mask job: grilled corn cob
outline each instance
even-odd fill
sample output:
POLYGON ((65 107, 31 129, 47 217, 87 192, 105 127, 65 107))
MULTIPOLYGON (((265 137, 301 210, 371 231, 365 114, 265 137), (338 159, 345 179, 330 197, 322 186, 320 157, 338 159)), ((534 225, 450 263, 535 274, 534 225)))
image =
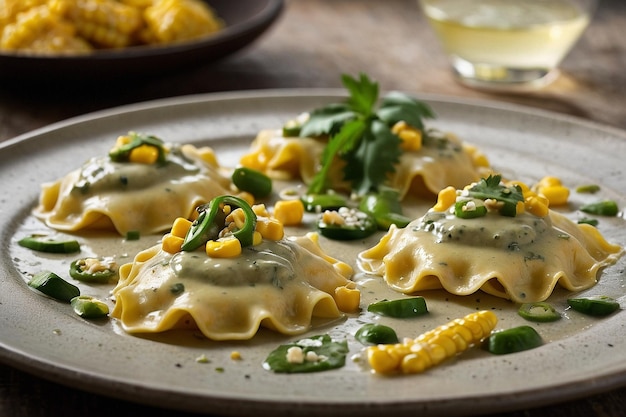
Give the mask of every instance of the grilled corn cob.
POLYGON ((0 49, 7 50, 18 50, 25 53, 76 53, 87 52, 92 49, 90 45, 76 35, 74 27, 65 21, 48 5, 43 4, 19 13, 15 16, 15 21, 4 26, 0 38, 0 49))
POLYGON ((442 361, 466 350, 473 345, 478 343, 492 332, 497 322, 497 317, 493 312, 485 310, 469 314, 463 318, 454 320, 445 325, 440 326, 414 339, 409 339, 397 344, 383 344, 367 348, 367 356, 370 366, 375 372, 384 373, 419 373, 442 362, 442 361))
POLYGON ((65 17, 75 25, 78 34, 97 47, 106 48, 116 48, 128 46, 136 42, 136 34, 143 24, 141 12, 137 9, 114 0, 56 0, 65 2, 65 17))
POLYGON ((160 0, 145 9, 143 15, 147 28, 142 33, 142 39, 147 43, 168 43, 189 40, 210 34, 220 29, 223 25, 222 20, 217 19, 212 9, 205 3, 195 0, 160 0))

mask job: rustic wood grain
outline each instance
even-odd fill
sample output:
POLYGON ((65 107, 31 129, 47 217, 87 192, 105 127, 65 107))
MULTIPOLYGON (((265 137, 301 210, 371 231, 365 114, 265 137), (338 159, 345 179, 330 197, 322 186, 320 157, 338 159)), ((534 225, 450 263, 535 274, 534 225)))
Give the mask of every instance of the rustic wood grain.
MULTIPOLYGON (((158 98, 218 91, 288 88, 340 87, 339 74, 365 72, 387 89, 509 102, 572 115, 626 130, 626 2, 619 0, 603 0, 590 27, 561 66, 562 74, 558 80, 543 90, 522 94, 492 94, 465 88, 453 79, 446 59, 414 0, 287 0, 284 13, 275 26, 252 46, 218 63, 200 65, 180 73, 125 82, 108 83, 105 79, 97 85, 86 86, 69 83, 51 85, 39 83, 35 86, 14 83, 10 80, 0 80, 0 141, 9 139, 51 123, 96 110, 158 98)), ((172 416, 172 412, 117 400, 56 384, 0 364, 0 416, 67 416, 172 416)), ((626 407, 626 387, 569 402, 503 414, 509 417, 594 417, 622 416, 626 407)), ((179 417, 191 414, 177 413, 179 417)))

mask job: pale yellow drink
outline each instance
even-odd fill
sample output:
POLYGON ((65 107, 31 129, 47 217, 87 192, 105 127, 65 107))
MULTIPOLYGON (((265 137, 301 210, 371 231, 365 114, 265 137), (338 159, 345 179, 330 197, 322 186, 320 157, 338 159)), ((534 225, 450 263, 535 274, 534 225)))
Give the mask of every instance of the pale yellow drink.
POLYGON ((499 82, 528 82, 546 75, 560 63, 588 25, 590 18, 590 10, 580 7, 570 0, 420 0, 425 13, 447 52, 453 61, 453 65, 461 77, 468 77, 477 80, 499 82))

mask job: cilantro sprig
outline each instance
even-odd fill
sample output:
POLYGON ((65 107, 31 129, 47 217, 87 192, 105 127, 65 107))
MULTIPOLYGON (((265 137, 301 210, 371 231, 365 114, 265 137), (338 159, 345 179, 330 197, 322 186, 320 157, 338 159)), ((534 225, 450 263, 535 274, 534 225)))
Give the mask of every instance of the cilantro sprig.
POLYGON ((344 179, 350 182, 355 193, 361 195, 374 191, 387 180, 388 174, 394 172, 402 151, 400 147, 401 139, 391 131, 391 127, 399 121, 403 121, 416 128, 424 130, 423 118, 435 118, 433 111, 427 104, 400 92, 391 92, 382 99, 378 108, 379 94, 379 86, 364 74, 360 74, 358 79, 344 74, 341 81, 350 94, 344 103, 334 103, 312 111, 309 118, 302 126, 300 132, 300 137, 311 137, 328 136, 329 140, 321 156, 321 168, 314 177, 308 189, 309 194, 325 193, 331 186, 329 175, 331 165, 336 158, 345 160, 344 179))
POLYGON ((492 199, 502 203, 502 206, 499 211, 503 216, 515 217, 517 203, 525 201, 521 187, 517 185, 507 186, 501 183, 501 175, 491 175, 486 178, 483 178, 466 191, 470 197, 483 200, 492 199))

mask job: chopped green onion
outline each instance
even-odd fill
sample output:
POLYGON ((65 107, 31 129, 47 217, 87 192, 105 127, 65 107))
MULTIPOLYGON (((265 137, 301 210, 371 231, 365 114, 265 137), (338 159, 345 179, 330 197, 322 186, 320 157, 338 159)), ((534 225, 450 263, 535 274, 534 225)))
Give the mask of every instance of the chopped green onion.
POLYGON ((66 253, 64 254, 79 252, 80 250, 80 245, 78 241, 73 239, 65 239, 59 240, 51 238, 45 234, 34 234, 18 240, 18 244, 23 247, 42 252, 55 253, 66 253))
POLYGON ((365 345, 388 344, 398 343, 399 339, 395 331, 391 327, 379 324, 369 323, 358 329, 355 335, 355 339, 365 345))
POLYGON ((605 216, 615 216, 619 213, 619 209, 616 202, 611 200, 605 200, 601 201, 587 204, 580 207, 580 210, 584 212, 589 214, 593 214, 605 216))
POLYGON ((485 341, 483 345, 485 349, 494 354, 508 354, 532 349, 542 345, 543 341, 541 337, 534 328, 527 326, 520 326, 513 328, 493 332, 485 341))
POLYGON ((611 314, 620 308, 620 304, 613 298, 606 296, 588 296, 590 297, 571 298, 567 300, 568 305, 570 306, 576 311, 593 316, 605 316, 611 314))
POLYGON ((126 232, 126 240, 128 241, 132 241, 139 240, 140 238, 140 232, 136 230, 134 230, 126 232))
POLYGON ((600 191, 600 186, 595 184, 589 184, 587 185, 582 185, 576 188, 576 192, 579 193, 590 193, 592 194, 597 192, 600 191))
POLYGON ((56 274, 50 271, 43 271, 34 275, 28 283, 30 287, 39 291, 42 293, 60 301, 69 303, 71 299, 80 295, 80 291, 79 288, 66 281, 56 274))
POLYGON ((233 172, 231 178, 233 183, 239 190, 251 193, 256 198, 262 198, 268 196, 272 191, 272 180, 265 174, 257 170, 245 167, 238 167, 233 172))
POLYGON ((592 226, 596 226, 600 223, 599 222, 597 219, 587 218, 582 218, 577 221, 578 224, 588 224, 592 226))
POLYGON ((392 300, 384 300, 370 304, 367 309, 367 311, 395 318, 407 318, 419 316, 428 313, 427 305, 425 299, 419 296, 418 297, 414 297, 392 300))

